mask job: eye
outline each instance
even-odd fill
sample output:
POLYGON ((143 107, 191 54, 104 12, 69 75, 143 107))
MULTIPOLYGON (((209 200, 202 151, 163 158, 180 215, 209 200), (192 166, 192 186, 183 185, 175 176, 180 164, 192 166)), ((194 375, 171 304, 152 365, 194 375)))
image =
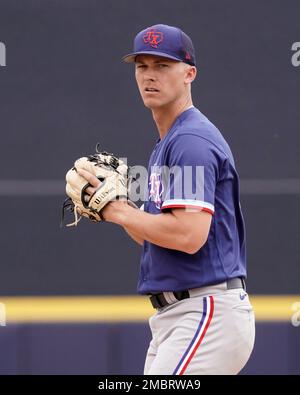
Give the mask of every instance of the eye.
POLYGON ((169 66, 166 64, 159 64, 159 68, 164 68, 169 66))
POLYGON ((147 66, 143 65, 138 65, 137 68, 145 68, 147 66))

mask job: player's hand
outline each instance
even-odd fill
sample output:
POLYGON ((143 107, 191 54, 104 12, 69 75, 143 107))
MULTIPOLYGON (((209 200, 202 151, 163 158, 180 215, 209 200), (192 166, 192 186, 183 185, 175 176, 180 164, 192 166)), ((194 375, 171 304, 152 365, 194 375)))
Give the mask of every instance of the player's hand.
MULTIPOLYGON (((124 209, 125 211, 128 206, 126 198, 125 200, 117 200, 109 202, 102 210, 102 215, 105 221, 117 223, 119 222, 119 216, 124 214, 124 209)), ((94 175, 88 171, 81 169, 77 169, 77 173, 87 181, 91 186, 86 189, 87 195, 92 196, 99 187, 101 185, 101 181, 94 175)))
POLYGON ((100 180, 94 175, 88 171, 87 171, 83 169, 77 169, 77 173, 87 181, 87 182, 92 185, 86 189, 86 193, 91 196, 92 195, 94 194, 101 184, 100 180))

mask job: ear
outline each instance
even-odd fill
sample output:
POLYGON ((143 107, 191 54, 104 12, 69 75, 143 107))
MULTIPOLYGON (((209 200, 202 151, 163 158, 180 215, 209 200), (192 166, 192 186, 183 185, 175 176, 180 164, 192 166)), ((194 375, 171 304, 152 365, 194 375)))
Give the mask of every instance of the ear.
POLYGON ((185 83, 192 83, 196 77, 197 73, 197 68, 194 66, 186 65, 185 72, 185 83))

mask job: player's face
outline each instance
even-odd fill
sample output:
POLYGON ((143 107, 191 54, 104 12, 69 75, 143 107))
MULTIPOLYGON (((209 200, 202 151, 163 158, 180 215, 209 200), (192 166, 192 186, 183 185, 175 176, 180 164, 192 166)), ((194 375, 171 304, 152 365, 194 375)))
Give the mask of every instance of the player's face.
POLYGON ((191 82, 187 76, 187 72, 188 68, 193 67, 181 62, 162 57, 150 55, 139 55, 136 59, 135 74, 139 90, 146 107, 153 109, 170 105, 187 93, 187 84, 191 82))

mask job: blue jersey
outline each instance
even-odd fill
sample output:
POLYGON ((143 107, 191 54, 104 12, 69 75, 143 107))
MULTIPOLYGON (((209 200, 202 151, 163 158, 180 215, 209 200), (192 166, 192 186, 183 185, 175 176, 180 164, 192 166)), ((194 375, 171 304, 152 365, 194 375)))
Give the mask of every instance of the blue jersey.
POLYGON ((239 178, 230 148, 219 130, 196 108, 192 107, 180 114, 162 140, 158 139, 150 158, 148 170, 148 194, 144 204, 144 211, 153 214, 158 214, 176 208, 196 208, 212 213, 212 220, 207 241, 194 255, 175 250, 166 248, 144 241, 142 253, 138 286, 138 293, 146 294, 164 291, 180 291, 220 283, 235 277, 246 277, 245 228, 239 198, 239 178))

